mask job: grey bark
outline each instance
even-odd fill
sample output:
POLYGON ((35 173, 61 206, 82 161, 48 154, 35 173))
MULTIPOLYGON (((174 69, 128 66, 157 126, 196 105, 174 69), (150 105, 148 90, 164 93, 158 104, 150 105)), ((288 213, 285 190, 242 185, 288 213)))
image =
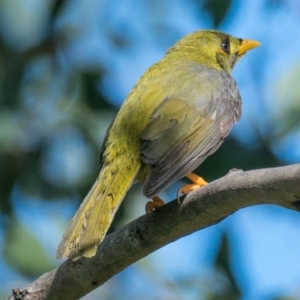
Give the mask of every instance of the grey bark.
POLYGON ((80 298, 98 287, 130 265, 165 245, 194 232, 217 223, 238 210, 249 206, 261 204, 272 204, 300 212, 300 164, 282 167, 256 170, 244 172, 240 170, 236 170, 198 190, 187 195, 179 206, 177 199, 163 206, 151 214, 151 218, 144 215, 107 236, 99 247, 95 257, 88 259, 84 258, 74 262, 68 260, 64 262, 57 268, 43 275, 29 285, 22 291, 17 289, 8 299, 45 299, 49 300, 66 299, 71 300, 80 298))

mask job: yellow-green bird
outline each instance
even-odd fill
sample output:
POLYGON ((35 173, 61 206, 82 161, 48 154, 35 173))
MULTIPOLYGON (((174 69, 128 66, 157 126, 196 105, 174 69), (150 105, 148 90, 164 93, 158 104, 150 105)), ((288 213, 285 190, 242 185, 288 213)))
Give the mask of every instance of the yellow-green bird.
POLYGON ((102 241, 124 196, 133 183, 139 180, 143 185, 144 196, 154 199, 146 205, 147 213, 164 203, 157 195, 180 178, 188 176, 194 183, 183 188, 181 192, 185 193, 207 183, 202 178, 190 173, 219 148, 235 123, 241 118, 241 98, 235 81, 230 74, 235 64, 246 51, 259 46, 258 41, 238 39, 222 32, 211 30, 195 32, 185 36, 166 52, 165 57, 147 70, 132 89, 106 134, 101 156, 101 167, 98 178, 68 226, 57 251, 57 258, 67 257, 75 260, 82 257, 91 257, 95 255, 98 246, 102 241))

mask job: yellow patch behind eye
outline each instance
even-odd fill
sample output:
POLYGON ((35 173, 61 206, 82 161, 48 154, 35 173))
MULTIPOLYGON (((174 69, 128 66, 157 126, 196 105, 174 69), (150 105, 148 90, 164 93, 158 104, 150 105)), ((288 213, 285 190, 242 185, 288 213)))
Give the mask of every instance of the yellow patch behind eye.
POLYGON ((218 53, 227 54, 229 53, 225 52, 221 47, 217 50, 218 53))

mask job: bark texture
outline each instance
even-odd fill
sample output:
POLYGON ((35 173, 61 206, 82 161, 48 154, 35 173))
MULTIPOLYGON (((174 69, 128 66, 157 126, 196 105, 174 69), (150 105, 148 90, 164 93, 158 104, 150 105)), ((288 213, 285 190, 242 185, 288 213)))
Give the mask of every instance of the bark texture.
POLYGON ((234 170, 225 176, 200 189, 188 194, 179 206, 177 199, 165 205, 151 214, 151 218, 145 215, 137 219, 118 230, 107 236, 99 247, 95 257, 88 259, 84 258, 74 262, 67 260, 57 268, 43 275, 29 285, 23 290, 15 289, 9 300, 26 299, 26 300, 39 299, 55 300, 60 299, 78 299, 98 287, 130 265, 167 244, 203 228, 216 224, 239 209, 258 204, 272 204, 300 212, 300 164, 283 167, 248 171, 234 170))

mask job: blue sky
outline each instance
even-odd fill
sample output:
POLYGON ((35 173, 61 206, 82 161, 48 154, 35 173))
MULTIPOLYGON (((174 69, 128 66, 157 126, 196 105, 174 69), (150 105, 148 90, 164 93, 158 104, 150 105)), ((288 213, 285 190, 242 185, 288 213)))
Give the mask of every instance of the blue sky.
MULTIPOLYGON (((273 206, 258 206, 240 210, 219 224, 191 235, 164 247, 126 270, 104 285, 98 293, 106 294, 115 285, 121 286, 128 299, 138 299, 146 290, 150 299, 198 299, 196 289, 181 290, 173 295, 174 289, 159 286, 159 279, 170 281, 170 287, 183 277, 197 277, 205 281, 212 277, 210 268, 217 250, 221 231, 229 232, 232 243, 232 265, 235 271, 235 277, 244 292, 244 299, 269 299, 273 296, 283 294, 300 296, 300 233, 300 214, 273 206), (135 284, 134 293, 129 287, 135 284)), ((210 28, 212 24, 208 15, 200 14, 195 1, 188 5, 182 0, 174 1, 162 0, 159 7, 150 8, 150 1, 118 1, 75 0, 69 2, 64 15, 56 24, 56 31, 67 26, 76 33, 59 55, 61 61, 65 66, 65 72, 70 72, 75 65, 104 65, 108 71, 99 86, 114 105, 120 106, 133 85, 148 67, 161 58, 168 47, 185 34, 198 29, 210 28), (107 37, 107 32, 127 37, 131 42, 130 46, 121 49, 114 46, 107 37), (172 29, 173 35, 168 35, 168 28, 172 29)), ((297 0, 288 0, 285 5, 272 7, 265 5, 266 1, 255 0, 251 1, 233 1, 232 8, 220 29, 238 37, 255 39, 261 42, 261 46, 244 57, 232 73, 238 83, 243 100, 243 117, 231 133, 248 147, 254 147, 259 135, 266 138, 279 130, 274 123, 284 127, 286 110, 291 102, 299 108, 300 104, 300 86, 296 84, 299 75, 300 55, 299 29, 300 25, 300 6, 297 0)), ((57 203, 40 204, 17 194, 17 185, 12 196, 18 216, 25 227, 35 232, 49 252, 50 257, 54 262, 55 250, 62 233, 61 227, 56 224, 66 224, 76 207, 69 205, 57 207, 57 203), (45 238, 44 231, 51 235, 51 239, 45 238)), ((9 26, 10 22, 2 32, 12 46, 17 43, 12 36, 25 48, 36 42, 28 36, 34 36, 38 41, 39 34, 31 35, 32 30, 40 30, 41 36, 44 30, 42 21, 50 1, 27 0, 25 13, 20 14, 19 23, 15 26, 9 26), (29 9, 32 5, 41 12, 38 14, 29 9), (30 18, 30 25, 23 23, 30 18)), ((300 130, 296 129, 290 134, 274 143, 274 153, 283 160, 283 164, 300 162, 300 130)), ((57 164, 47 163, 45 172, 51 175, 62 162, 55 158, 56 154, 64 151, 64 138, 53 142, 53 150, 46 159, 57 164)), ((12 288, 21 278, 0 260, 0 268, 7 270, 9 280, 0 277, 0 281, 6 281, 8 288, 12 288)), ((71 132, 77 142, 77 159, 81 159, 89 149, 85 149, 76 132, 71 132)), ((137 201, 130 218, 136 218, 144 212, 144 201, 137 201)), ((76 173, 73 163, 63 165, 67 174, 76 173)), ((169 190, 167 198, 173 199, 177 186, 169 190)), ((13 10, 16 1, 12 1, 5 12, 9 15, 9 9, 13 10)), ((84 299, 93 299, 92 295, 84 299)))

